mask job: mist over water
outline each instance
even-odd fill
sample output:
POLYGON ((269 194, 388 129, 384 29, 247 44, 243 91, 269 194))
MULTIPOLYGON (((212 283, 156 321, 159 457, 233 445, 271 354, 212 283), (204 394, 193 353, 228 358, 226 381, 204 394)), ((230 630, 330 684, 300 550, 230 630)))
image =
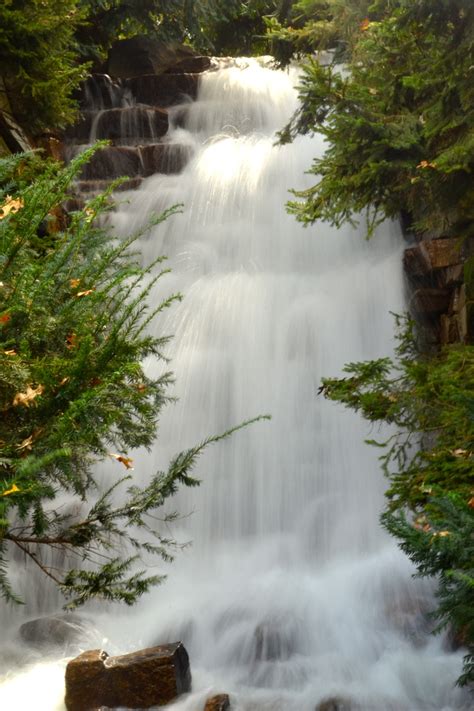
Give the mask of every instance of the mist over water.
MULTIPOLYGON (((177 711, 202 711, 205 699, 214 693, 229 692, 235 711, 313 711, 321 701, 335 696, 352 701, 351 709, 369 711, 451 711, 470 708, 465 696, 453 686, 461 668, 461 654, 448 653, 443 638, 429 636, 425 614, 432 606, 431 584, 412 580, 413 568, 379 524, 385 485, 377 460, 377 452, 362 440, 384 435, 349 412, 316 396, 321 377, 340 374, 345 362, 389 355, 393 348, 393 321, 388 312, 403 312, 402 238, 397 224, 385 223, 369 243, 362 227, 336 230, 320 223, 306 230, 284 211, 290 188, 307 188, 315 179, 305 175, 313 157, 325 151, 320 138, 299 137, 291 146, 275 146, 275 131, 282 127, 297 107, 296 75, 267 69, 255 60, 241 60, 202 77, 198 101, 176 108, 168 140, 187 146, 193 157, 180 175, 149 177, 138 191, 126 195, 112 219, 118 235, 125 236, 143 225, 151 213, 182 202, 184 211, 153 230, 140 241, 144 264, 161 254, 168 255, 172 274, 161 279, 152 297, 155 302, 178 290, 185 298, 156 320, 157 333, 175 335, 167 350, 177 379, 172 394, 178 398, 162 415, 156 448, 134 458, 137 479, 166 466, 173 454, 250 417, 270 412, 273 420, 255 424, 205 452, 195 473, 203 480, 199 488, 180 492, 171 504, 182 515, 170 532, 182 542, 193 541, 166 570, 169 579, 129 611, 113 607, 95 614, 98 629, 108 638, 104 648, 113 653, 181 639, 190 653, 194 692, 170 706, 177 711)), ((47 693, 35 666, 19 685, 18 677, 0 687, 0 708, 26 710, 30 705, 4 705, 29 685, 37 698, 47 693)), ((44 710, 63 709, 58 694, 44 710)), ((168 365, 149 361, 146 368, 155 373, 168 365)), ((63 667, 51 665, 59 685, 63 667)))

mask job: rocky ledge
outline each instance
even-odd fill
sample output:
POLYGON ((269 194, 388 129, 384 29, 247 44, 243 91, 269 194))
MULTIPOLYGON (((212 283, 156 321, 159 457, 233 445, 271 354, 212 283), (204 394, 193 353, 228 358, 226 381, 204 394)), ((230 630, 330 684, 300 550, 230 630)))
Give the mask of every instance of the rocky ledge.
POLYGON ((410 309, 414 317, 426 325, 432 341, 443 344, 468 341, 474 336, 474 325, 469 303, 469 286, 465 281, 465 265, 474 253, 474 243, 468 240, 463 241, 457 238, 440 237, 435 239, 426 239, 404 251, 404 266, 411 290, 410 309))

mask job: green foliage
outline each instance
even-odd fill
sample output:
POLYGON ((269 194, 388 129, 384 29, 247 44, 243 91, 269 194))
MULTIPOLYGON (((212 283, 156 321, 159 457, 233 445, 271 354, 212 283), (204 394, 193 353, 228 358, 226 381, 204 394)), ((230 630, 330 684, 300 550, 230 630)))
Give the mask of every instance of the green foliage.
MULTIPOLYGON (((91 151, 63 169, 54 164, 37 166, 37 159, 21 156, 0 162, 0 372, 0 593, 9 600, 17 600, 7 578, 8 559, 17 547, 59 585, 74 607, 95 596, 130 603, 163 578, 139 570, 138 555, 145 554, 170 560, 177 543, 163 534, 154 514, 179 487, 198 484, 191 471, 203 448, 228 436, 233 430, 211 438, 175 456, 167 470, 154 473, 145 486, 138 486, 121 473, 132 469, 129 451, 139 447, 149 448, 155 439, 159 413, 168 400, 169 371, 151 378, 141 365, 148 356, 167 361, 162 351, 169 338, 151 336, 146 326, 181 296, 175 294, 151 309, 147 302, 152 288, 168 270, 160 268, 163 257, 144 268, 134 247, 138 234, 120 243, 100 226, 99 216, 110 206, 108 193, 90 200, 83 211, 72 213, 66 222, 58 210, 72 181, 91 151), (97 483, 97 462, 108 458, 116 463, 117 477, 103 494, 97 483), (63 549, 68 568, 62 572, 50 567, 45 550, 63 549), (117 504, 117 487, 122 503, 117 504)), ((172 209, 152 221, 155 225, 176 210, 172 209)), ((173 516, 163 516, 162 521, 173 520, 173 516)))
POLYGON ((296 193, 298 199, 291 202, 288 209, 306 224, 322 218, 338 225, 361 212, 366 212, 370 234, 380 218, 396 216, 402 209, 412 215, 414 229, 419 232, 430 230, 461 236, 472 235, 474 216, 474 190, 472 178, 474 147, 474 101, 472 75, 474 64, 474 7, 469 0, 436 3, 380 0, 369 9, 379 19, 366 22, 359 26, 352 48, 348 75, 335 66, 323 67, 314 60, 306 63, 300 88, 302 108, 281 135, 282 141, 291 140, 297 133, 317 131, 327 139, 328 148, 323 158, 315 160, 310 171, 319 179, 308 191, 296 193))
POLYGON ((226 2, 226 13, 203 20, 203 33, 207 39, 209 49, 217 55, 258 55, 268 53, 270 45, 266 36, 266 22, 278 13, 283 3, 278 0, 247 0, 247 2, 226 2))
POLYGON ((249 0, 245 3, 238 0, 80 0, 80 4, 88 19, 86 24, 79 34, 82 54, 95 58, 102 56, 114 41, 144 33, 164 41, 186 42, 201 51, 219 54, 236 51, 240 53, 247 51, 253 46, 255 35, 264 34, 264 26, 262 15, 273 10, 278 3, 271 0, 249 0))
POLYGON ((360 23, 367 15, 373 0, 300 0, 296 2, 287 3, 287 12, 265 18, 267 38, 271 43, 272 52, 281 66, 287 65, 292 58, 303 58, 317 51, 332 49, 338 61, 347 57, 360 30, 360 23))
POLYGON ((71 98, 72 92, 87 75, 87 66, 79 66, 76 61, 78 50, 75 34, 84 17, 84 13, 78 8, 78 0, 4 0, 0 5, 0 71, 16 119, 31 132, 36 133, 49 128, 60 128, 71 122, 76 117, 76 104, 71 98))
POLYGON ((419 576, 438 576, 438 604, 436 612, 441 627, 451 624, 468 648, 461 684, 474 681, 474 454, 474 347, 470 345, 453 345, 430 357, 417 355, 411 324, 407 324, 400 337, 395 360, 387 358, 363 363, 348 364, 345 368, 348 377, 337 379, 324 379, 321 390, 327 398, 341 403, 361 413, 368 421, 389 423, 395 431, 385 442, 369 442, 385 449, 381 457, 382 467, 390 482, 387 493, 387 507, 381 522, 400 541, 400 545, 416 565, 419 576))

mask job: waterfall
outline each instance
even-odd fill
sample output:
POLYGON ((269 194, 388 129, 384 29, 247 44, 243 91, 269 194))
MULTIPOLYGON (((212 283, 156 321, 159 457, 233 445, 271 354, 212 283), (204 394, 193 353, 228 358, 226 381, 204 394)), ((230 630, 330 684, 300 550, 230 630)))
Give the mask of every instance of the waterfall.
MULTIPOLYGON (((192 541, 166 570, 168 580, 129 611, 114 606, 95 614, 97 627, 108 637, 107 651, 122 651, 182 639, 190 654, 194 691, 171 706, 175 711, 202 711, 205 699, 215 693, 229 692, 235 711, 312 711, 316 709, 380 711, 451 711, 470 708, 462 692, 454 687, 462 654, 449 652, 442 636, 430 637, 426 613, 433 605, 431 584, 412 580, 413 567, 378 523, 386 485, 375 452, 363 440, 385 434, 316 393, 322 377, 339 375, 345 362, 385 356, 393 351, 393 312, 404 311, 404 288, 401 261, 403 243, 397 223, 385 222, 368 242, 363 227, 335 229, 321 223, 305 229, 284 211, 290 188, 305 189, 315 180, 305 174, 313 158, 325 151, 321 137, 298 137, 291 146, 275 146, 275 132, 285 124, 297 106, 296 74, 272 70, 256 60, 238 60, 202 76, 197 100, 171 109, 167 143, 185 146, 190 161, 180 173, 147 177, 138 190, 122 193, 111 223, 120 237, 143 226, 149 215, 181 202, 184 210, 140 239, 144 264, 165 253, 173 272, 157 285, 151 297, 157 301, 178 290, 185 298, 155 322, 158 333, 175 335, 168 350, 177 379, 172 393, 178 399, 162 415, 156 447, 134 457, 137 479, 165 466, 173 454, 250 417, 269 412, 273 419, 255 424, 205 452, 195 473, 202 481, 200 488, 178 493, 171 506, 181 514, 171 532, 180 542, 192 541)), ((37 667, 20 678, 41 696, 37 667)), ((9 690, 16 679, 0 687, 0 707, 9 690)), ((149 361, 145 366, 153 373, 163 365, 149 361)), ((63 708, 53 700, 44 709, 63 708)))

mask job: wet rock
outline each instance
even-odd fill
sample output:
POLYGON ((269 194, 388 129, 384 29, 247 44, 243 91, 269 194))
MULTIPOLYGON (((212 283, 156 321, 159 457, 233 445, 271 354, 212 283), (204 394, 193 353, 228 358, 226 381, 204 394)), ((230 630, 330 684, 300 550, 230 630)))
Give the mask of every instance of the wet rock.
POLYGON ((102 110, 122 106, 124 99, 124 90, 119 81, 114 81, 109 75, 95 73, 90 76, 75 93, 74 96, 79 102, 80 106, 83 111, 92 110, 102 110))
POLYGON ((421 276, 429 274, 430 272, 459 264, 462 260, 460 240, 454 238, 426 240, 421 242, 416 246, 406 250, 404 254, 404 266, 407 273, 411 276, 421 276))
POLYGON ((100 112, 91 122, 89 129, 89 136, 94 140, 108 139, 116 142, 120 141, 124 143, 137 143, 143 140, 150 140, 163 137, 168 132, 168 113, 164 109, 144 107, 113 108, 100 112))
POLYGON ((203 711, 230 711, 230 700, 228 694, 219 694, 207 700, 203 711))
POLYGON ((210 60, 206 57, 198 56, 191 47, 175 43, 165 43, 144 35, 138 35, 132 38, 116 41, 109 51, 107 63, 107 71, 112 77, 129 78, 146 74, 161 74, 168 71, 189 72, 202 72, 210 66, 210 60))
POLYGON ((22 640, 31 646, 38 648, 65 647, 75 645, 84 640, 88 637, 91 631, 91 627, 87 620, 71 614, 72 615, 60 615, 35 619, 25 623, 19 628, 19 634, 22 640))
POLYGON ((322 701, 316 706, 315 711, 352 711, 354 707, 349 699, 341 697, 331 697, 322 701))
POLYGON ((416 288, 411 300, 411 306, 415 313, 424 316, 429 316, 438 315, 448 310, 451 298, 451 294, 449 289, 428 288, 416 288))
POLYGON ((92 111, 87 110, 82 112, 77 122, 66 129, 64 135, 64 140, 68 143, 88 144, 91 131, 91 126, 96 113, 92 111))
POLYGON ((181 103, 189 98, 196 99, 199 79, 199 74, 194 74, 186 73, 176 74, 168 73, 170 74, 154 75, 152 74, 134 77, 126 81, 126 86, 130 89, 131 93, 138 103, 164 108, 181 103))
POLYGON ((168 70, 168 73, 201 73, 210 68, 212 63, 210 58, 205 56, 197 55, 198 56, 189 57, 181 60, 168 70))
POLYGON ((80 179, 85 180, 112 180, 124 176, 133 177, 141 174, 141 164, 140 157, 136 148, 120 146, 110 146, 96 152, 87 164, 85 164, 81 172, 80 179))
POLYGON ((99 707, 126 707, 130 709, 144 709, 168 704, 181 694, 191 690, 191 676, 188 655, 183 645, 180 642, 142 650, 122 656, 110 657, 105 651, 93 650, 85 652, 70 662, 66 669, 66 690, 65 703, 67 711, 94 711, 99 707))
POLYGON ((256 628, 254 634, 254 657, 256 661, 271 661, 286 660, 294 653, 296 644, 295 633, 295 629, 293 624, 277 619, 270 619, 259 624, 256 628))
POLYGON ((441 270, 437 276, 437 285, 441 288, 457 286, 463 283, 464 277, 464 264, 457 264, 459 265, 454 265, 441 270))
POLYGON ((146 177, 156 173, 171 174, 180 173, 188 161, 191 154, 191 148, 177 144, 148 144, 150 145, 139 146, 138 149, 142 165, 142 174, 146 177))
MULTIPOLYGON (((82 180, 78 181, 74 184, 75 196, 83 197, 83 194, 98 194, 104 192, 110 184, 111 180, 103 179, 101 180, 82 180)), ((119 184, 115 189, 117 191, 133 190, 138 188, 141 184, 144 177, 138 176, 126 180, 119 184)))

